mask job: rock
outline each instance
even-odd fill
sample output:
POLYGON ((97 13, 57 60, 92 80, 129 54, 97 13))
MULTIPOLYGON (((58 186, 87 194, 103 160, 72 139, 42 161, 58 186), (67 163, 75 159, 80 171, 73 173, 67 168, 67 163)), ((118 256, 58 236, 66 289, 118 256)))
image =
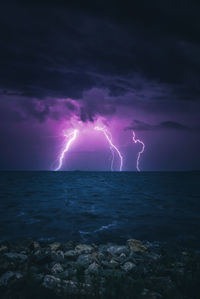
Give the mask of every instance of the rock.
POLYGON ((90 254, 82 254, 78 257, 77 261, 77 265, 78 264, 82 266, 86 267, 91 263, 92 259, 92 255, 90 254))
POLYGON ((63 272, 63 267, 58 263, 57 263, 51 268, 51 272, 52 274, 56 274, 62 272, 63 272))
POLYGON ((61 247, 61 244, 59 242, 55 242, 50 244, 49 245, 49 246, 52 251, 56 251, 57 250, 61 247))
POLYGON ((40 245, 39 242, 35 241, 32 241, 29 246, 30 249, 33 250, 39 250, 40 249, 40 245))
POLYGON ((70 277, 70 275, 69 270, 64 270, 66 271, 61 272, 59 276, 61 279, 65 279, 70 277))
POLYGON ((121 253, 119 257, 120 259, 121 260, 127 259, 126 258, 126 254, 122 253, 121 253))
POLYGON ((141 295, 143 296, 147 296, 145 295, 149 294, 150 290, 146 288, 144 288, 141 295))
POLYGON ((112 268, 112 264, 111 266, 110 263, 108 261, 104 260, 101 261, 101 266, 103 266, 103 268, 110 269, 108 268, 112 268))
POLYGON ((41 254, 41 251, 39 249, 34 252, 34 256, 37 256, 41 254))
POLYGON ((36 263, 40 265, 48 264, 51 260, 51 256, 50 253, 46 252, 42 252, 38 250, 38 251, 34 253, 34 258, 36 263))
POLYGON ((104 268, 111 269, 117 268, 119 265, 119 263, 113 259, 109 260, 111 261, 102 261, 101 264, 104 268))
POLYGON ((93 249, 94 250, 92 246, 84 244, 80 244, 76 246, 75 249, 75 250, 79 252, 79 254, 85 254, 92 253, 93 249))
POLYGON ((9 271, 5 273, 0 277, 0 286, 7 286, 10 281, 16 279, 20 279, 24 276, 22 274, 18 272, 13 272, 9 271))
POLYGON ((54 288, 60 284, 61 280, 52 275, 46 275, 44 278, 42 285, 47 288, 51 288, 50 289, 54 288))
POLYGON ((147 250, 147 246, 142 243, 141 241, 134 239, 131 239, 127 240, 127 243, 130 249, 131 250, 132 250, 136 252, 145 252, 143 251, 147 250))
POLYGON ((125 262, 121 268, 123 271, 128 272, 129 272, 136 268, 136 265, 134 263, 130 262, 126 262, 126 264, 125 262))
POLYGON ((100 297, 108 293, 108 298, 119 295, 117 293, 118 283, 123 285, 123 289, 128 292, 126 289, 130 287, 130 296, 132 295, 142 299, 179 298, 185 297, 184 290, 184 285, 185 281, 190 283, 191 278, 197 280, 200 260, 200 251, 193 251, 191 248, 184 252, 182 248, 175 249, 164 245, 148 245, 149 248, 140 241, 132 239, 127 241, 127 246, 109 244, 103 245, 91 245, 74 243, 68 247, 59 243, 53 243, 50 248, 49 244, 33 242, 27 241, 22 243, 20 242, 13 244, 4 242, 0 244, 0 287, 1 291, 0 296, 1 298, 14 294, 15 290, 22 286, 29 279, 35 280, 35 285, 42 286, 51 289, 47 291, 50 299, 54 294, 64 298, 72 297, 87 298, 91 295, 95 297, 97 293, 100 297), (15 281, 21 279, 19 286, 15 281))
POLYGON ((64 246, 66 250, 70 250, 74 249, 75 245, 76 244, 72 241, 68 241, 68 242, 64 244, 64 246))
POLYGON ((66 251, 64 254, 65 257, 68 258, 76 258, 79 254, 80 253, 75 250, 68 250, 70 251, 66 251))
POLYGON ((63 251, 59 250, 57 251, 52 251, 51 253, 51 257, 53 261, 59 262, 63 262, 64 260, 64 255, 63 251))
POLYGON ((92 257, 93 261, 98 262, 98 252, 94 251, 92 253, 92 257))
POLYGON ((19 253, 6 253, 4 254, 8 259, 13 260, 17 260, 21 262, 25 262, 28 258, 27 255, 19 253))
POLYGON ((145 261, 143 260, 148 260, 148 259, 147 255, 145 258, 144 254, 141 254, 141 252, 136 252, 132 250, 131 251, 128 257, 128 260, 132 261, 134 263, 142 263, 145 261))
POLYGON ((87 274, 98 274, 100 266, 99 268, 99 265, 97 263, 93 262, 93 263, 89 265, 89 266, 85 272, 87 274))
POLYGON ((111 268, 116 268, 120 265, 119 264, 116 260, 112 259, 111 259, 109 263, 111 268))
POLYGON ((5 273, 0 277, 0 286, 6 286, 11 278, 14 278, 15 274, 14 272, 9 271, 5 273))
POLYGON ((21 273, 17 272, 15 274, 16 279, 21 279, 23 276, 21 273))
POLYGON ((99 252, 98 252, 96 257, 99 262, 103 261, 104 259, 105 261, 105 255, 103 253, 99 252))
POLYGON ((106 244, 103 244, 99 245, 98 249, 98 253, 99 252, 106 254, 107 254, 107 252, 108 248, 112 246, 112 244, 110 243, 106 244))
POLYGON ((122 246, 112 245, 114 246, 110 246, 107 250, 107 252, 108 252, 113 256, 123 254, 121 253, 127 254, 128 252, 128 248, 126 246, 122 246))
POLYGON ((1 246, 0 247, 0 253, 6 252, 8 249, 8 247, 4 245, 3 245, 1 246))

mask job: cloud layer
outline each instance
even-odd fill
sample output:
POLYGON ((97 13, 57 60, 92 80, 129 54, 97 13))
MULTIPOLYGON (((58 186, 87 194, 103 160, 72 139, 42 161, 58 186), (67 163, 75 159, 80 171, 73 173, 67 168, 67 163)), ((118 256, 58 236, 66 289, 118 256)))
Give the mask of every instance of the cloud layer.
MULTIPOLYGON (((199 154, 199 140, 198 136, 200 125, 199 121, 200 107, 200 3, 191 0, 149 1, 96 1, 88 0, 84 1, 40 0, 31 1, 17 0, 8 0, 0 2, 0 131, 2 145, 0 156, 0 168, 11 169, 15 164, 15 169, 36 169, 48 169, 49 160, 53 160, 57 151, 58 141, 46 140, 44 136, 57 134, 66 125, 75 120, 86 126, 99 119, 103 119, 113 131, 114 138, 123 147, 131 133, 129 129, 134 129, 148 146, 143 161, 147 169, 177 169, 197 167, 199 154)), ((133 151, 132 142, 129 149, 130 157, 127 169, 131 169, 133 151)))
POLYGON ((200 70, 200 27, 194 25, 199 24, 198 14, 199 6, 196 2, 182 1, 180 8, 178 1, 165 3, 154 1, 150 3, 119 6, 111 0, 108 4, 103 1, 95 4, 91 1, 86 1, 83 8, 80 1, 78 8, 73 3, 55 2, 48 5, 44 2, 34 2, 27 5, 23 2, 10 1, 1 4, 1 55, 0 86, 2 93, 7 95, 14 92, 23 96, 25 100, 23 104, 26 111, 40 120, 44 119, 49 110, 49 98, 59 99, 68 98, 81 101, 80 119, 84 120, 93 120, 96 113, 105 114, 115 113, 117 106, 128 106, 133 109, 139 105, 147 110, 166 102, 178 110, 185 101, 194 102, 199 102, 200 90, 199 78, 200 70), (95 89, 102 90, 103 95, 107 89, 110 99, 90 97, 84 95, 95 89), (34 110, 33 103, 25 103, 25 101, 33 101, 36 99, 43 100, 48 102, 42 105, 46 108, 39 114, 34 110))

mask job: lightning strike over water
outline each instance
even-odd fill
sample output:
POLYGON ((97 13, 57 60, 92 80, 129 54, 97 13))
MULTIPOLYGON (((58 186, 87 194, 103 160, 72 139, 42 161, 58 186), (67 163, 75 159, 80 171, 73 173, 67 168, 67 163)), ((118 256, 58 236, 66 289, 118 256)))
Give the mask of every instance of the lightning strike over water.
POLYGON ((59 157, 59 164, 57 168, 56 167, 55 171, 61 170, 60 169, 62 166, 64 157, 66 152, 68 152, 69 149, 71 145, 75 140, 77 137, 78 131, 76 128, 73 132, 68 135, 64 135, 66 138, 71 137, 66 143, 66 144, 59 157))
MULTIPOLYGON (((113 171, 113 168, 115 156, 115 152, 116 152, 119 158, 120 163, 119 167, 119 171, 122 171, 123 165, 123 157, 118 148, 113 144, 112 139, 112 134, 108 130, 106 127, 96 126, 92 129, 102 132, 107 140, 111 151, 112 156, 111 161, 111 171, 113 171)), ((67 135, 65 133, 64 135, 66 139, 66 142, 60 154, 58 159, 59 161, 58 166, 53 171, 57 171, 61 169, 63 165, 63 162, 65 155, 69 150, 71 146, 76 139, 79 132, 79 130, 78 129, 74 129, 71 133, 67 135)), ((141 171, 139 166, 141 155, 144 151, 145 149, 145 145, 140 139, 136 139, 134 130, 133 132, 133 140, 135 144, 138 143, 142 145, 142 149, 138 152, 136 165, 137 171, 141 171)))
POLYGON ((113 151, 114 149, 117 153, 120 159, 120 166, 119 170, 122 171, 123 163, 123 158, 120 152, 116 146, 112 143, 112 136, 110 132, 104 127, 101 127, 97 126, 93 129, 100 131, 102 131, 104 134, 109 143, 112 154, 111 170, 113 170, 114 155, 113 151))
MULTIPOLYGON (((111 171, 113 171, 114 156, 114 150, 112 146, 110 146, 111 154, 112 155, 111 160, 111 171)), ((110 132, 107 130, 107 134, 109 135, 109 139, 112 140, 112 136, 110 132)))
POLYGON ((140 171, 139 165, 140 159, 141 154, 143 153, 145 148, 145 144, 140 140, 139 139, 135 139, 135 133, 133 130, 133 140, 135 144, 138 143, 142 144, 142 149, 143 150, 139 151, 137 158, 137 164, 136 165, 137 171, 140 171))

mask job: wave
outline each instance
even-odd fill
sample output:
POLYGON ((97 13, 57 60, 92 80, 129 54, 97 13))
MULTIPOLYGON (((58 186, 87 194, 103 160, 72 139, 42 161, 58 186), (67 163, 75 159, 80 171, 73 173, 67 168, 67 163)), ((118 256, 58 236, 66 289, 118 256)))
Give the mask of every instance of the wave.
POLYGON ((100 228, 94 231, 95 232, 99 232, 107 230, 113 227, 116 227, 117 223, 116 221, 110 224, 101 226, 100 228))
POLYGON ((22 211, 20 212, 15 216, 18 217, 22 217, 26 215, 26 213, 22 211))
POLYGON ((109 230, 109 229, 117 226, 117 221, 115 221, 111 223, 110 224, 101 226, 101 227, 91 232, 92 231, 88 232, 90 231, 81 231, 80 229, 79 233, 82 235, 90 235, 94 233, 103 232, 101 231, 109 230))

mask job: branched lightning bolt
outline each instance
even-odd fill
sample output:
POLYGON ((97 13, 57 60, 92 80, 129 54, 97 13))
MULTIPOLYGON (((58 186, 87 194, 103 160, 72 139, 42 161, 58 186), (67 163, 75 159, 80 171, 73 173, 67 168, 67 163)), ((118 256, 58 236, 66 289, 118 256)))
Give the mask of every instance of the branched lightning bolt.
POLYGON ((105 136, 108 141, 112 154, 111 170, 113 170, 114 154, 113 150, 115 150, 117 153, 120 159, 120 166, 119 170, 122 171, 123 163, 123 158, 120 152, 116 146, 112 143, 112 136, 110 132, 104 127, 101 127, 97 126, 93 129, 100 131, 102 131, 103 132, 105 136))
POLYGON ((140 140, 139 139, 135 139, 135 133, 133 130, 133 140, 135 144, 138 143, 139 143, 143 146, 142 147, 141 151, 138 152, 137 159, 137 164, 136 165, 137 171, 140 171, 139 165, 140 159, 141 154, 143 153, 145 148, 145 144, 140 140))
POLYGON ((59 158, 59 163, 56 169, 54 170, 56 171, 60 170, 61 166, 62 168, 63 161, 65 154, 69 149, 72 143, 73 143, 77 136, 78 132, 78 130, 76 129, 74 129, 73 132, 72 132, 68 135, 64 135, 66 138, 71 137, 66 143, 63 150, 61 152, 59 158))
MULTIPOLYGON (((112 136, 111 134, 106 127, 103 127, 97 126, 93 128, 95 129, 95 130, 103 132, 104 135, 108 142, 111 152, 112 156, 111 163, 111 171, 113 171, 114 158, 115 150, 117 154, 118 154, 120 162, 119 169, 119 171, 122 171, 123 165, 123 158, 118 148, 113 144, 112 140, 112 136)), ((74 129, 70 134, 66 135, 67 134, 63 135, 66 137, 66 142, 63 149, 59 155, 59 159, 58 157, 59 162, 57 167, 55 168, 55 172, 56 171, 60 170, 63 164, 63 160, 65 156, 66 152, 68 152, 72 144, 75 140, 76 139, 79 132, 79 130, 78 129, 74 129)), ((135 144, 138 143, 142 145, 142 149, 138 152, 136 165, 137 171, 140 171, 140 169, 139 165, 141 156, 145 149, 145 145, 140 139, 136 139, 135 137, 135 133, 133 130, 133 140, 135 144)))

